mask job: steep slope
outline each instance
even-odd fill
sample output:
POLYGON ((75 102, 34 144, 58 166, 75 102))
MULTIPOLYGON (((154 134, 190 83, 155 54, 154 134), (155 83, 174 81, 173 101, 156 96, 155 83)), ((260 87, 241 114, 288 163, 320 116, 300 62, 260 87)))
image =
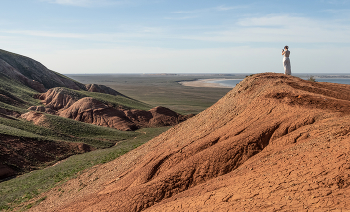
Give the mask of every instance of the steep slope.
POLYGON ((27 86, 39 92, 43 92, 47 89, 55 87, 66 87, 77 90, 81 89, 85 89, 84 85, 71 79, 48 69, 43 65, 39 62, 27 57, 9 52, 0 49, 0 73, 4 74, 12 79, 16 79, 27 86))
POLYGON ((45 140, 43 139, 27 138, 2 134, 0 134, 1 141, 0 146, 1 153, 0 154, 0 161, 5 164, 0 164, 0 180, 17 174, 31 171, 36 169, 41 166, 44 166, 56 161, 61 160, 73 155, 88 152, 95 149, 90 146, 82 143, 72 143, 55 141, 45 140))
POLYGON ((350 86, 328 83, 318 83, 305 81, 295 77, 278 74, 266 73, 248 77, 214 105, 198 115, 178 125, 135 150, 110 163, 94 169, 67 183, 62 188, 69 187, 71 192, 63 195, 58 195, 54 190, 45 194, 48 198, 32 210, 35 211, 162 211, 264 211, 286 211, 350 209, 350 153, 350 86), (85 184, 84 188, 79 187, 78 182, 85 184), (100 179, 92 182, 91 178, 100 179))

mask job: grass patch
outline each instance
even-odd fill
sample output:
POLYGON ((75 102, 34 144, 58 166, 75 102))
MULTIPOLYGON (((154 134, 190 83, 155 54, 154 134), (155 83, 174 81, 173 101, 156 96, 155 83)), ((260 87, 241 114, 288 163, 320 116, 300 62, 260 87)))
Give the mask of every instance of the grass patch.
MULTIPOLYGON (((11 79, 4 75, 0 73, 0 94, 2 94, 13 98, 14 99, 21 100, 23 104, 18 104, 14 106, 19 107, 23 109, 33 105, 39 105, 40 101, 33 98, 34 94, 38 93, 38 92, 22 84, 21 83, 11 79)), ((3 102, 8 104, 10 104, 7 102, 3 102)))
POLYGON ((96 99, 104 103, 105 104, 116 108, 120 106, 124 108, 131 109, 148 110, 152 108, 152 106, 137 100, 129 98, 122 96, 117 96, 106 94, 93 92, 83 91, 77 91, 80 93, 85 95, 96 99))
POLYGON ((63 182, 77 175, 81 171, 98 164, 106 163, 145 143, 156 136, 169 129, 171 127, 162 127, 160 128, 151 128, 141 129, 136 131, 137 135, 136 137, 122 141, 111 148, 98 150, 80 155, 74 155, 54 166, 32 172, 4 182, 0 183, 0 210, 9 210, 31 199, 41 193, 53 187, 59 183, 63 182))
POLYGON ((126 132, 111 128, 103 127, 77 121, 70 119, 52 115, 45 114, 46 119, 44 126, 39 126, 35 125, 31 122, 21 119, 8 119, 0 117, 0 133, 20 137, 25 137, 50 140, 73 142, 82 142, 97 148, 107 148, 113 146, 116 142, 134 137, 136 136, 137 132, 126 132))
POLYGON ((64 94, 69 95, 75 99, 76 101, 82 98, 87 97, 91 97, 98 100, 107 105, 111 107, 117 108, 120 107, 127 109, 133 109, 148 110, 152 108, 152 106, 137 100, 122 96, 116 96, 108 94, 93 92, 85 91, 81 90, 79 91, 67 88, 59 87, 58 87, 53 89, 57 91, 57 92, 61 92, 64 94))

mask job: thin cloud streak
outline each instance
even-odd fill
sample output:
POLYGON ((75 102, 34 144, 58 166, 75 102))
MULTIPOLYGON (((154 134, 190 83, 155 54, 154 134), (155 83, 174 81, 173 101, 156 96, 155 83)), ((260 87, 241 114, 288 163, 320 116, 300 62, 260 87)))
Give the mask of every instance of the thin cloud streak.
MULTIPOLYGON (((316 43, 324 42, 325 43, 350 43, 350 26, 346 23, 331 21, 322 21, 314 19, 288 15, 266 15, 268 16, 246 18, 238 20, 234 23, 230 25, 214 26, 203 28, 192 26, 191 31, 177 28, 167 27, 153 27, 131 26, 125 29, 121 29, 120 32, 102 33, 77 33, 61 32, 26 30, 12 30, 2 31, 3 33, 14 34, 22 36, 26 36, 43 37, 59 39, 77 39, 107 43, 119 43, 123 42, 134 43, 144 43, 145 41, 170 40, 186 40, 207 41, 208 44, 213 42, 222 43, 240 44, 246 42, 252 43, 256 42, 265 43, 281 42, 316 43)), ((190 16, 178 17, 184 20, 196 17, 190 16)))
POLYGON ((217 31, 208 31, 202 35, 184 37, 184 39, 189 39, 206 41, 235 43, 254 42, 269 43, 290 41, 288 42, 309 43, 317 43, 321 42, 328 43, 350 43, 349 37, 350 35, 350 26, 343 24, 331 22, 314 20, 308 18, 288 16, 272 15, 241 19, 236 24, 229 27, 225 30, 217 31))
POLYGON ((180 17, 166 17, 163 19, 174 20, 184 20, 189 19, 198 18, 198 16, 184 16, 180 17))
POLYGON ((226 11, 238 9, 249 8, 249 6, 229 6, 221 5, 216 7, 210 8, 205 8, 196 10, 184 11, 177 11, 171 13, 178 14, 186 14, 203 13, 213 11, 226 11))
POLYGON ((112 1, 114 0, 41 0, 41 1, 50 3, 55 4, 70 6, 86 7, 97 6, 102 6, 119 5, 124 4, 130 2, 126 0, 112 1))
POLYGON ((2 31, 2 32, 10 34, 14 34, 31 36, 42 37, 61 38, 82 38, 86 36, 82 34, 68 33, 63 33, 44 31, 26 30, 8 30, 6 31, 2 31))

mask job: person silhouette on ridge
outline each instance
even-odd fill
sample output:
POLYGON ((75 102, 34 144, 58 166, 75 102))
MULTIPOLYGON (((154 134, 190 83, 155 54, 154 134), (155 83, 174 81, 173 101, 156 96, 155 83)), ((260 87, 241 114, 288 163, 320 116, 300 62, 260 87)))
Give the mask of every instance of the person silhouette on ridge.
POLYGON ((290 55, 290 51, 287 49, 290 47, 286 46, 285 46, 283 50, 282 48, 282 55, 284 55, 283 61, 284 69, 284 73, 287 75, 291 75, 291 66, 289 56, 290 55))

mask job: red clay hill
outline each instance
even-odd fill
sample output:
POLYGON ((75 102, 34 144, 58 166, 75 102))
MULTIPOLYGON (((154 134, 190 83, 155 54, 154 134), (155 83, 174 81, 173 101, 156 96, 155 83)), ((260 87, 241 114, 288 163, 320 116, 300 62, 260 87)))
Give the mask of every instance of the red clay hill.
MULTIPOLYGON (((101 126, 109 127, 124 131, 135 130, 142 127, 149 127, 170 126, 175 125, 193 116, 194 115, 181 115, 167 108, 159 106, 148 111, 133 109, 126 109, 121 107, 117 108, 109 106, 91 97, 78 97, 66 92, 64 88, 55 88, 47 90, 47 92, 37 96, 45 106, 33 106, 27 109, 33 110, 20 116, 35 123, 33 124, 40 124, 40 119, 44 116, 43 112, 55 115, 101 126)), ((95 89, 98 85, 93 85, 95 89)), ((104 87, 100 86, 100 88, 107 88, 109 87, 104 87)), ((105 89, 105 91, 115 91, 105 89)), ((98 92, 103 92, 103 90, 98 92)))
POLYGON ((94 167, 76 178, 44 194, 47 198, 31 210, 36 211, 209 211, 339 211, 350 208, 350 85, 310 82, 291 76, 269 73, 249 76, 214 105, 196 116, 176 126, 142 146, 109 163, 94 167))

